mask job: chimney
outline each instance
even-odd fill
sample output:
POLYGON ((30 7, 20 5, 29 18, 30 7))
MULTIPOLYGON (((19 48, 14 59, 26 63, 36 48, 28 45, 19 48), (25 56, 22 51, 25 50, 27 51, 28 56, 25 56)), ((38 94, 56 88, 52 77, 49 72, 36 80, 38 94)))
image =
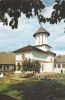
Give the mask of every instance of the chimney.
POLYGON ((5 52, 2 53, 5 54, 5 52))
POLYGON ((58 58, 60 58, 61 57, 59 53, 58 58))

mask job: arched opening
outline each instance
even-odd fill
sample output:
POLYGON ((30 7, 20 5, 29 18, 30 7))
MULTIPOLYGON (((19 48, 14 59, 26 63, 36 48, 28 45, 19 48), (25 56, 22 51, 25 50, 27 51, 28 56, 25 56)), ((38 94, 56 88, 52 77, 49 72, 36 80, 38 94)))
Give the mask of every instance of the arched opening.
POLYGON ((42 63, 42 71, 44 71, 44 67, 42 63))
POLYGON ((62 65, 58 64, 58 68, 61 68, 61 66, 62 65))
POLYGON ((20 63, 17 64, 18 70, 19 72, 20 69, 20 63))

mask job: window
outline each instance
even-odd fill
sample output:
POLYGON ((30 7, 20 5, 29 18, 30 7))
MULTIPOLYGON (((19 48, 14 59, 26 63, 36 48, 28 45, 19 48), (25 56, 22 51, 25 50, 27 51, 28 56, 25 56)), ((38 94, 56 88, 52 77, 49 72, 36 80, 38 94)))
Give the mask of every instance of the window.
POLYGON ((43 43, 43 35, 42 37, 42 45, 43 43))
POLYGON ((2 66, 0 66, 0 69, 2 69, 2 66))
POLYGON ((44 66, 42 64, 42 72, 44 70, 44 66))
POLYGON ((54 68, 56 68, 56 64, 54 64, 54 68))
POLYGON ((22 60, 26 59, 25 58, 25 55, 23 53, 22 55, 22 60))
POLYGON ((52 57, 51 60, 52 62, 52 57))
POLYGON ((62 65, 58 64, 58 68, 61 68, 61 66, 62 65))
POLYGON ((9 69, 9 66, 7 66, 7 69, 9 69))
POLYGON ((53 66, 53 71, 54 69, 54 64, 53 66))
POLYGON ((5 71, 5 67, 4 65, 4 69, 5 71))
POLYGON ((65 64, 64 65, 63 63, 62 68, 65 68, 65 64))
POLYGON ((17 63, 18 68, 18 72, 20 69, 20 63, 17 63))
POLYGON ((40 44, 40 35, 39 37, 39 46, 40 44))

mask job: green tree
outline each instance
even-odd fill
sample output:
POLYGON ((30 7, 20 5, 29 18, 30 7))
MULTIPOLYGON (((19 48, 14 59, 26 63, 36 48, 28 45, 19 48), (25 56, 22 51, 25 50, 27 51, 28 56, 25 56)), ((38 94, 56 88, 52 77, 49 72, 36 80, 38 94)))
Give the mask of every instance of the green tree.
POLYGON ((37 60, 36 60, 32 62, 32 67, 33 65, 32 69, 33 73, 36 72, 34 73, 39 72, 40 72, 40 68, 41 66, 39 61, 37 60))
POLYGON ((25 72, 30 71, 31 72, 32 70, 34 74, 35 71, 35 73, 40 71, 40 66, 41 68, 40 62, 38 60, 34 61, 32 61, 29 59, 25 59, 22 64, 22 71, 27 71, 25 72))
POLYGON ((51 13, 51 17, 49 18, 44 18, 44 16, 40 14, 38 17, 39 17, 38 20, 39 18, 39 22, 44 22, 45 19, 45 22, 50 22, 50 24, 52 24, 56 23, 56 24, 62 20, 63 18, 65 23, 65 0, 55 0, 55 3, 53 7, 54 11, 51 13))

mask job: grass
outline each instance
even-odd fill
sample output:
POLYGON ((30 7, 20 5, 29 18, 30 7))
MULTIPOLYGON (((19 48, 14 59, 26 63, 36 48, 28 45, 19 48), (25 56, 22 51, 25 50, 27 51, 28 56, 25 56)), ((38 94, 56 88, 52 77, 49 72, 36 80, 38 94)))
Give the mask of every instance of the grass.
MULTIPOLYGON (((63 81, 61 81, 57 80, 59 81, 54 81, 40 80, 30 80, 32 79, 25 81, 21 83, 13 84, 9 83, 11 84, 0 84, 0 91, 1 93, 9 96, 14 98, 18 100, 65 100, 65 80, 63 81)), ((65 78, 65 74, 57 74, 55 75, 50 75, 44 77, 55 78, 65 78)))

